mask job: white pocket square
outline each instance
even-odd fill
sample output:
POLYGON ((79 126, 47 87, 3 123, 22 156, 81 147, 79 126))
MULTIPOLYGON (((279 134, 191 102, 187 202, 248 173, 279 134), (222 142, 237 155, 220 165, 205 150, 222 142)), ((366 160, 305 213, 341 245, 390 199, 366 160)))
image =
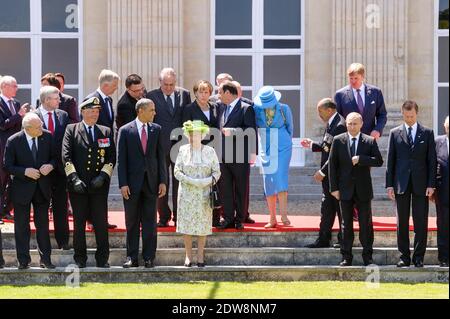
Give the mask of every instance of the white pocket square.
POLYGON ((375 101, 372 101, 371 104, 375 104, 375 101))
POLYGON ((420 144, 426 143, 425 142, 425 141, 421 141, 420 144))

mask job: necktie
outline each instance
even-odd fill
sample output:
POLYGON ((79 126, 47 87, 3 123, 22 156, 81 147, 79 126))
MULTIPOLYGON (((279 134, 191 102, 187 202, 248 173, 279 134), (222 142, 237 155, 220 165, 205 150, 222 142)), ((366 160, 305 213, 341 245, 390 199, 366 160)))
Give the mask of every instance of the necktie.
POLYGON ((94 144, 94 138, 93 131, 91 126, 89 126, 88 129, 88 133, 91 145, 92 144, 94 144))
POLYGON ((227 104, 224 118, 225 123, 227 122, 231 107, 232 106, 228 105, 227 104))
POLYGON ((350 152, 351 150, 351 155, 352 157, 356 156, 356 140, 357 140, 356 138, 352 138, 352 142, 350 152))
POLYGON ((16 113, 13 100, 9 100, 8 103, 9 105, 9 109, 12 115, 15 115, 16 113))
POLYGON ((48 112, 48 130, 52 133, 50 134, 54 135, 55 129, 54 124, 53 117, 51 112, 48 112))
POLYGON ((409 127, 408 130, 408 142, 410 146, 411 147, 412 147, 414 143, 412 135, 412 127, 409 127))
POLYGON ((173 101, 172 100, 170 95, 167 95, 167 103, 169 107, 170 112, 173 113, 174 109, 173 101))
POLYGON ((146 129, 146 125, 143 125, 142 128, 141 137, 141 141, 142 147, 144 154, 146 154, 147 148, 147 143, 148 139, 146 129))
POLYGON ((362 116, 364 112, 364 104, 360 94, 361 90, 359 89, 357 89, 357 103, 359 111, 359 112, 362 116))
POLYGON ((38 152, 36 142, 36 138, 32 138, 32 147, 31 149, 34 162, 37 163, 37 154, 38 152))
POLYGON ((109 117, 111 119, 113 118, 112 113, 112 101, 110 97, 106 97, 105 100, 105 101, 107 105, 109 117))

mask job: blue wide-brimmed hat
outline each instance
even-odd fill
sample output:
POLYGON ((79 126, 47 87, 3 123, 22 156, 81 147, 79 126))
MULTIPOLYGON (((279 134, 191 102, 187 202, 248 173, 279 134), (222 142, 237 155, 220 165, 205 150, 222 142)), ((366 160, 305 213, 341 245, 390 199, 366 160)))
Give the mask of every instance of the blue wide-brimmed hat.
POLYGON ((271 86, 263 86, 259 91, 257 95, 254 99, 254 104, 259 107, 265 108, 269 108, 274 106, 278 103, 281 98, 282 94, 280 92, 273 90, 275 89, 271 86))

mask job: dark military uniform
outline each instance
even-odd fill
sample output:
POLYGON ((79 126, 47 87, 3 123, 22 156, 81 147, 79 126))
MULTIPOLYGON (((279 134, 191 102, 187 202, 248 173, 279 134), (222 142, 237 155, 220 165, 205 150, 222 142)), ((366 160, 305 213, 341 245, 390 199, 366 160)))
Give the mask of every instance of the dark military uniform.
MULTIPOLYGON (((112 132, 107 126, 93 125, 94 140, 89 135, 84 122, 79 123, 68 125, 65 133, 62 151, 63 161, 68 179, 68 190, 74 214, 74 248, 75 252, 74 259, 79 266, 84 267, 87 260, 85 230, 87 219, 92 220, 95 232, 97 245, 96 258, 97 267, 107 266, 109 255, 108 226, 107 215, 108 205, 107 205, 110 180, 116 160, 116 152, 112 132)), ((99 106, 98 98, 92 98, 82 104, 79 108, 95 108, 99 106)))

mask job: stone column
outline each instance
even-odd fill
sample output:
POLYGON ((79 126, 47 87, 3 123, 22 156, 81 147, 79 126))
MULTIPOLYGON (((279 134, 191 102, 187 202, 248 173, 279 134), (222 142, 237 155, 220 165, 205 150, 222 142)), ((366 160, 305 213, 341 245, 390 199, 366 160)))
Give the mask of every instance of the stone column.
MULTIPOLYGON (((124 78, 131 73, 136 73, 142 76, 148 90, 159 87, 158 75, 160 70, 165 67, 173 67, 178 75, 178 85, 183 85, 183 7, 183 0, 108 0, 108 6, 105 14, 109 16, 107 22, 108 34, 108 67, 116 72, 124 78)), ((124 92, 124 88, 119 88, 120 93, 124 92)))
POLYGON ((381 88, 383 92, 387 108, 395 112, 408 96, 408 0, 333 0, 332 42, 333 58, 333 91, 347 85, 346 69, 353 62, 363 63, 366 67, 366 81, 381 88))

